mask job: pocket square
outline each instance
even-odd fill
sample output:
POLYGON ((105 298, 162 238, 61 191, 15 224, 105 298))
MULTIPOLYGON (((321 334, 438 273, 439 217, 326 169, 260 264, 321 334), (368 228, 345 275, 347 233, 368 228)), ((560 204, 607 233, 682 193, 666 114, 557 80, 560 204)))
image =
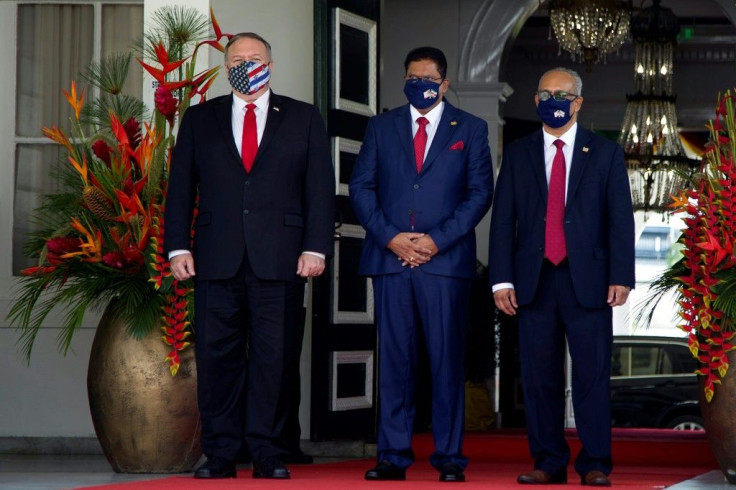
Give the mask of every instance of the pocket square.
POLYGON ((452 145, 451 145, 449 149, 452 150, 463 150, 464 146, 464 142, 461 140, 459 141, 458 141, 452 145))

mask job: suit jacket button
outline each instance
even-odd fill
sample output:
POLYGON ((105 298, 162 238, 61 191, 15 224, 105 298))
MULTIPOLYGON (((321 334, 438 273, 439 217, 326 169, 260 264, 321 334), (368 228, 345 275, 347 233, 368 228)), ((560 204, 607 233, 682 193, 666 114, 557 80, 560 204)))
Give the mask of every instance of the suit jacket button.
POLYGON ((245 185, 248 186, 250 185, 250 181, 249 180, 245 182, 245 185))
POLYGON ((248 215, 249 213, 249 209, 248 211, 247 209, 243 211, 243 213, 244 215, 248 215))
POLYGON ((413 188, 415 189, 419 189, 420 185, 419 187, 419 184, 414 184, 413 188))
POLYGON ((413 213, 413 211, 412 210, 408 210, 408 215, 412 215, 413 213))

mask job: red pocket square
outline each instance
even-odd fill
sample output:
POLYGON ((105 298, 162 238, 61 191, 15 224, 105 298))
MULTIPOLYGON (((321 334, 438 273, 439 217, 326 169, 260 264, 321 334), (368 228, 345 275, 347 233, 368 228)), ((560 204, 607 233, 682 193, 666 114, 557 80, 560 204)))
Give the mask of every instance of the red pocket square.
POLYGON ((464 142, 461 140, 453 144, 449 149, 452 150, 463 150, 464 146, 464 142))

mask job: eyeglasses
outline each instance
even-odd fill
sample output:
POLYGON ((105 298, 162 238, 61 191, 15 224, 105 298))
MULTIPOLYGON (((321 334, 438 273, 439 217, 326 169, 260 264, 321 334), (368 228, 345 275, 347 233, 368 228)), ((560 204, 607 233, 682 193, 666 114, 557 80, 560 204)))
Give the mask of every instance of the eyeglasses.
POLYGON ((561 91, 556 91, 553 93, 547 90, 541 90, 536 92, 536 96, 537 95, 540 101, 546 101, 553 97, 555 101, 574 100, 580 95, 561 91), (573 97, 569 99, 568 97, 573 97))
POLYGON ((443 78, 441 77, 425 77, 409 76, 405 78, 405 80, 410 82, 415 83, 421 80, 422 81, 428 83, 432 82, 437 83, 443 80, 443 78))

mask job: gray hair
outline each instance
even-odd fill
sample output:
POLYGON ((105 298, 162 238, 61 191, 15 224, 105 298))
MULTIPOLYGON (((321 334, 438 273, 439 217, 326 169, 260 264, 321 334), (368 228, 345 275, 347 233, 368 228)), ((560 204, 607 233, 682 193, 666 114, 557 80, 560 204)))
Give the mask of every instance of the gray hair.
POLYGON ((264 38, 257 34, 252 32, 242 32, 232 36, 225 47, 224 54, 225 60, 227 60, 228 51, 231 45, 240 39, 244 38, 248 38, 259 41, 266 47, 268 55, 270 62, 272 59, 271 46, 264 38))
POLYGON ((540 78, 538 86, 538 89, 541 89, 541 82, 544 77, 554 72, 561 72, 565 73, 569 75, 573 78, 574 82, 575 90, 577 95, 582 95, 582 91, 583 83, 581 78, 577 72, 571 69, 563 67, 556 67, 545 72, 540 78))

